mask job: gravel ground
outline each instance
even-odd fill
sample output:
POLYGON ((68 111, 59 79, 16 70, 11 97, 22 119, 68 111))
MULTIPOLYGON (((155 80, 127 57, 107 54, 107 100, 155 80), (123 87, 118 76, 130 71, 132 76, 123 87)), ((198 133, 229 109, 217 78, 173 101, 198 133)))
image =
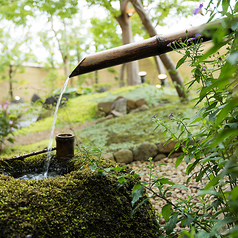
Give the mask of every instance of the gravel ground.
MULTIPOLYGON (((171 189, 171 194, 166 197, 174 204, 177 205, 180 199, 184 199, 187 200, 189 194, 193 198, 193 202, 197 203, 197 209, 202 209, 199 206, 199 201, 197 197, 198 189, 204 187, 200 182, 196 182, 195 178, 191 179, 187 185, 185 181, 189 178, 186 174, 187 165, 184 161, 175 169, 176 158, 166 158, 153 164, 155 165, 153 174, 156 176, 170 175, 165 177, 171 179, 170 181, 174 182, 176 184, 182 184, 186 186, 188 190, 184 189, 176 188, 171 189)), ((135 173, 140 173, 144 172, 144 175, 141 176, 142 181, 149 182, 149 177, 148 173, 150 172, 150 168, 146 168, 151 164, 148 162, 134 161, 129 165, 133 169, 137 169, 135 173)), ((156 198, 151 198, 151 202, 155 209, 156 213, 161 214, 163 206, 167 204, 167 202, 159 197, 154 197, 156 198)), ((175 229, 177 232, 181 232, 180 224, 178 224, 175 229)), ((163 226, 165 223, 164 219, 160 219, 160 224, 163 226)), ((159 191, 157 187, 153 187, 153 191, 157 192, 159 191)), ((147 191, 148 195, 152 195, 152 192, 147 191)), ((165 185, 164 189, 165 188, 171 185, 165 185)))

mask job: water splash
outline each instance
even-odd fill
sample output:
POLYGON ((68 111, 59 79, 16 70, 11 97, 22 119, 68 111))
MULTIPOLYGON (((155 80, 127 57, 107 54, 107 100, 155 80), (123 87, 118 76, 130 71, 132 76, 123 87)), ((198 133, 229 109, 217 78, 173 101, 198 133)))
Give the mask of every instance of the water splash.
POLYGON ((54 140, 53 136, 55 127, 55 125, 57 118, 57 114, 60 103, 64 92, 65 92, 68 82, 70 78, 68 77, 65 82, 61 90, 60 95, 57 102, 53 118, 52 128, 51 129, 51 133, 49 138, 48 151, 47 158, 44 167, 45 174, 44 172, 44 178, 47 178, 48 174, 49 167, 50 163, 51 154, 53 141, 54 140))

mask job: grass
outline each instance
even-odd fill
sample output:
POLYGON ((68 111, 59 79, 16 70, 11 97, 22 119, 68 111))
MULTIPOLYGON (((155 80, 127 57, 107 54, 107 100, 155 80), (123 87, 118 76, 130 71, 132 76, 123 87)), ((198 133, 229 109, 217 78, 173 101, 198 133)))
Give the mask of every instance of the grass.
MULTIPOLYGON (((155 130, 156 125, 151 118, 154 114, 157 114, 159 119, 164 120, 173 112, 176 116, 183 118, 184 117, 194 118, 197 108, 193 107, 193 103, 184 104, 180 102, 175 89, 169 88, 158 89, 154 86, 145 84, 141 86, 133 86, 125 87, 111 91, 102 93, 92 94, 81 96, 76 98, 70 99, 66 107, 59 109, 58 116, 56 124, 56 128, 63 127, 68 124, 73 125, 81 124, 87 121, 95 120, 96 116, 95 109, 99 101, 112 101, 122 95, 126 98, 136 100, 142 98, 146 100, 151 109, 146 111, 129 114, 119 118, 114 118, 75 132, 77 140, 85 146, 95 149, 96 148, 100 148, 103 153, 111 152, 121 149, 132 149, 144 142, 156 143, 167 140, 163 136, 163 128, 160 127, 155 130)), ((16 134, 19 135, 28 135, 38 131, 41 131, 51 129, 53 118, 51 116, 37 122, 25 128, 20 129, 16 134)), ((16 146, 12 148, 12 152, 7 153, 19 154, 44 149, 48 144, 48 137, 44 140, 30 145, 20 146, 16 146)), ((176 125, 170 120, 167 122, 170 123, 173 129, 176 130, 176 125)))

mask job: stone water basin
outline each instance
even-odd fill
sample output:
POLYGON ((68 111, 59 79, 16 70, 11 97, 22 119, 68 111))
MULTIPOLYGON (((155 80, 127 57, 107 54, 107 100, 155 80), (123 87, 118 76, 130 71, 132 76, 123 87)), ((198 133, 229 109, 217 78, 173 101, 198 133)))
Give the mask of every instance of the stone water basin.
MULTIPOLYGON (((152 205, 148 202, 141 206, 133 217, 130 216, 132 210, 131 201, 131 190, 138 180, 131 175, 128 181, 124 186, 118 187, 119 183, 117 177, 130 171, 129 167, 124 172, 108 172, 107 174, 101 175, 91 171, 83 156, 77 153, 72 161, 65 163, 59 163, 52 159, 49 172, 54 168, 63 174, 53 178, 28 180, 16 179, 12 176, 24 172, 39 173, 42 169, 47 155, 38 155, 26 158, 24 161, 8 161, 0 159, 0 203, 0 237, 78 237, 89 238, 100 237, 160 237, 155 228, 158 224, 152 205)), ((106 168, 115 166, 114 162, 101 159, 100 166, 106 168)), ((98 158, 93 158, 94 162, 99 162, 98 158)), ((145 193, 143 199, 147 198, 145 193)))

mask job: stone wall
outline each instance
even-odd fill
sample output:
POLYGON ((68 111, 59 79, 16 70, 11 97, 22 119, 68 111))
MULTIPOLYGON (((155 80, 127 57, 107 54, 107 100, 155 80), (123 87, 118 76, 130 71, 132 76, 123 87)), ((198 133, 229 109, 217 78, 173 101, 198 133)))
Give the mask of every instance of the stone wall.
POLYGON ((152 157, 154 162, 159 161, 167 157, 178 157, 181 153, 181 147, 169 156, 169 153, 174 149, 175 145, 178 142, 172 141, 170 142, 166 144, 162 143, 158 143, 154 144, 154 143, 145 142, 140 145, 134 150, 125 149, 119 150, 113 153, 109 153, 105 154, 102 155, 102 158, 109 160, 111 160, 121 164, 128 164, 134 161, 148 161, 149 158, 152 157))

